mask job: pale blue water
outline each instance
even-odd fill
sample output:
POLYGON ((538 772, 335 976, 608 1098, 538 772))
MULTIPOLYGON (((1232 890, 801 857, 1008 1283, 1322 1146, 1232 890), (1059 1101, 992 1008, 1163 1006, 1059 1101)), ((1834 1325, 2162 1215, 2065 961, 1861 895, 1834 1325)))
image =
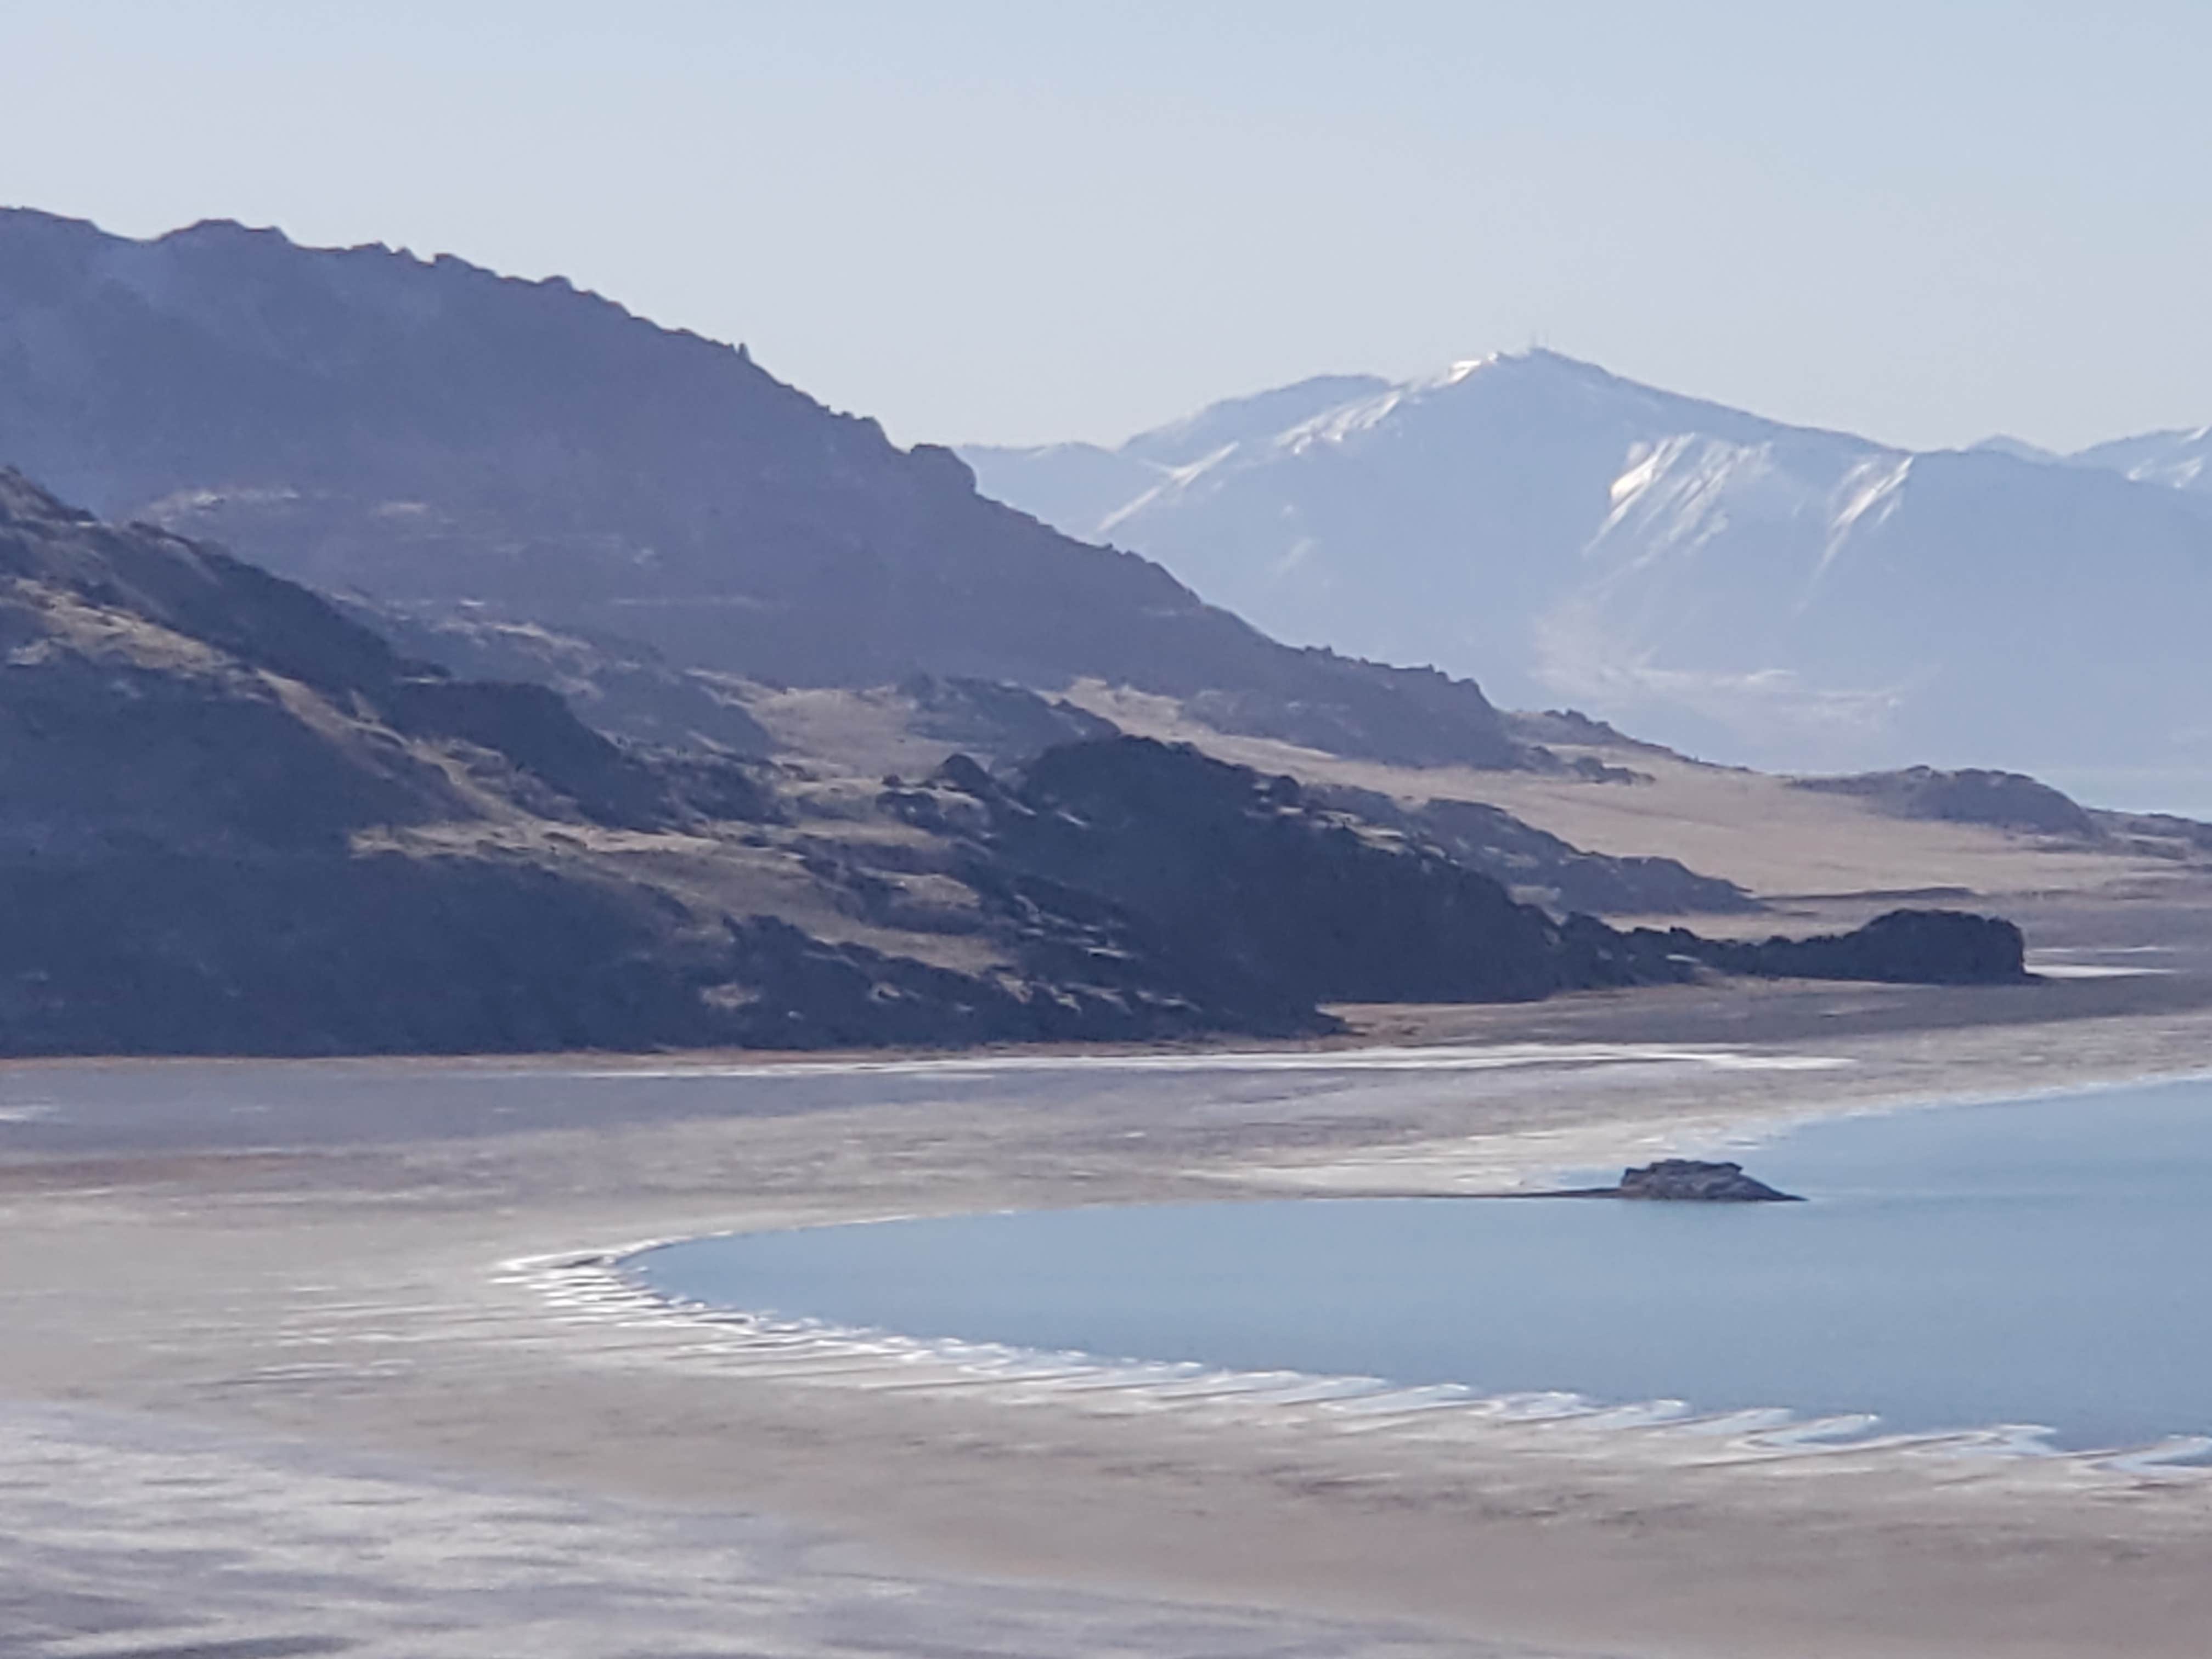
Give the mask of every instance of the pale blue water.
POLYGON ((917 1220, 690 1242, 647 1253, 635 1265, 662 1291, 699 1301, 896 1331, 1128 1358, 1467 1384, 1484 1392, 1569 1390, 1606 1401, 1681 1399, 1703 1410, 1783 1406, 1807 1414, 1873 1412, 1897 1430, 2046 1425, 2061 1447, 2123 1446, 2212 1430, 2212 1085, 2193 1082, 1820 1122, 1741 1155, 1753 1174, 1814 1200, 1802 1205, 1702 1206, 1569 1200, 1344 1200, 1135 1206, 917 1220))

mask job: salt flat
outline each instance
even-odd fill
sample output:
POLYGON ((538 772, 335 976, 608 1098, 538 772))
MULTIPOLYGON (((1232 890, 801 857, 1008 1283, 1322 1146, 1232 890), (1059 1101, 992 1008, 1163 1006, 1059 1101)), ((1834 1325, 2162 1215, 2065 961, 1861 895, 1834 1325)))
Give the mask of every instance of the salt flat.
POLYGON ((1356 1188, 1462 1190, 1560 1164, 1716 1143, 1765 1119, 2205 1068, 2212 1045, 2201 979, 2181 974, 1966 993, 1829 987, 1688 988, 1510 1008, 1389 1011, 1375 1036, 1437 1055, 1053 1057, 777 1066, 740 1056, 580 1062, 42 1063, 0 1071, 0 1281, 11 1622, 25 1653, 556 1652, 1533 1652, 1733 1655, 2199 1653, 2212 1593, 2200 1570, 2212 1493, 2172 1473, 1675 1438, 1537 1422, 1438 1435, 1412 1412, 1356 1422, 1305 1407, 1057 1389, 880 1355, 763 1354, 515 1264, 580 1259, 653 1237, 903 1213, 1356 1188))

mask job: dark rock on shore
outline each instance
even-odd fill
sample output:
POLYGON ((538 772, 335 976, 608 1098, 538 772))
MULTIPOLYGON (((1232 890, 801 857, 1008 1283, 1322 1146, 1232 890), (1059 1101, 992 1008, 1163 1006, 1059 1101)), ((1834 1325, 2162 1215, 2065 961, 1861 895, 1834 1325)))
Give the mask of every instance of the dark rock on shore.
POLYGON ((1951 910, 1905 908, 1889 912, 1847 933, 1793 939, 1778 936, 1758 942, 1708 940, 1684 929, 1637 930, 1629 936, 1638 949, 1691 958, 1725 972, 1762 977, 1790 977, 1943 985, 1996 985, 2029 982, 2023 939, 2016 925, 2002 919, 1951 910))
POLYGON ((1734 1162, 1671 1158, 1626 1169, 1616 1187, 1574 1189, 1533 1196, 1616 1198, 1643 1200, 1690 1202, 1802 1202, 1798 1195, 1784 1193, 1745 1174, 1741 1165, 1734 1162))
POLYGON ((1671 1201, 1723 1202, 1801 1201, 1795 1194, 1784 1194, 1745 1174, 1739 1164, 1724 1161, 1711 1162, 1676 1158, 1658 1160, 1650 1164, 1625 1170, 1617 1190, 1623 1198, 1671 1201))

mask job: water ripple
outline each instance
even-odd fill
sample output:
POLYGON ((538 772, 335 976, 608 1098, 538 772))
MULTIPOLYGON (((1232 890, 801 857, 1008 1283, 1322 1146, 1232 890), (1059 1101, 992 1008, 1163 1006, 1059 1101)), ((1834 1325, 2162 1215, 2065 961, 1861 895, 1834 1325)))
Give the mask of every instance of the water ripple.
POLYGON ((498 1281, 528 1291, 568 1327, 593 1326, 609 1338, 599 1354, 628 1362, 716 1364, 744 1376, 862 1390, 958 1390, 1012 1403, 1054 1401, 1093 1411, 1204 1413, 1211 1420, 1295 1425, 1329 1433, 1469 1440, 1505 1449, 1599 1450, 1688 1466, 1927 1458, 2066 1472, 2077 1477, 2131 1484, 2195 1484, 2212 1492, 2212 1465, 2192 1461, 2212 1452, 2212 1437, 2172 1436, 2146 1445, 2075 1451, 2054 1448, 2042 1425, 1997 1425, 1944 1431, 1881 1433, 1879 1418, 1858 1413, 1805 1419, 1784 1407, 1703 1413, 1678 1400, 1599 1403, 1570 1392, 1484 1394, 1460 1384, 1402 1385, 1372 1376, 1239 1371, 1187 1362, 1125 1360, 951 1339, 924 1339, 666 1297, 642 1283, 628 1264, 641 1252, 672 1241, 651 1240, 617 1249, 523 1258, 500 1264, 498 1281))

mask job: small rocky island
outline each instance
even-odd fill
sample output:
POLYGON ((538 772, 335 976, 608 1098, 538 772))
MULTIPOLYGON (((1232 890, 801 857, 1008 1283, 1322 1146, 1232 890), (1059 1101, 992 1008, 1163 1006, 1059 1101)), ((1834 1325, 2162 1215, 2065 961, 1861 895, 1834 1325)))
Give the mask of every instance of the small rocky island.
POLYGON ((1613 1198, 1688 1202, 1754 1202, 1803 1201, 1801 1197, 1779 1191, 1746 1174, 1740 1164, 1733 1162, 1671 1158, 1625 1170, 1618 1186, 1563 1190, 1534 1196, 1613 1198))

